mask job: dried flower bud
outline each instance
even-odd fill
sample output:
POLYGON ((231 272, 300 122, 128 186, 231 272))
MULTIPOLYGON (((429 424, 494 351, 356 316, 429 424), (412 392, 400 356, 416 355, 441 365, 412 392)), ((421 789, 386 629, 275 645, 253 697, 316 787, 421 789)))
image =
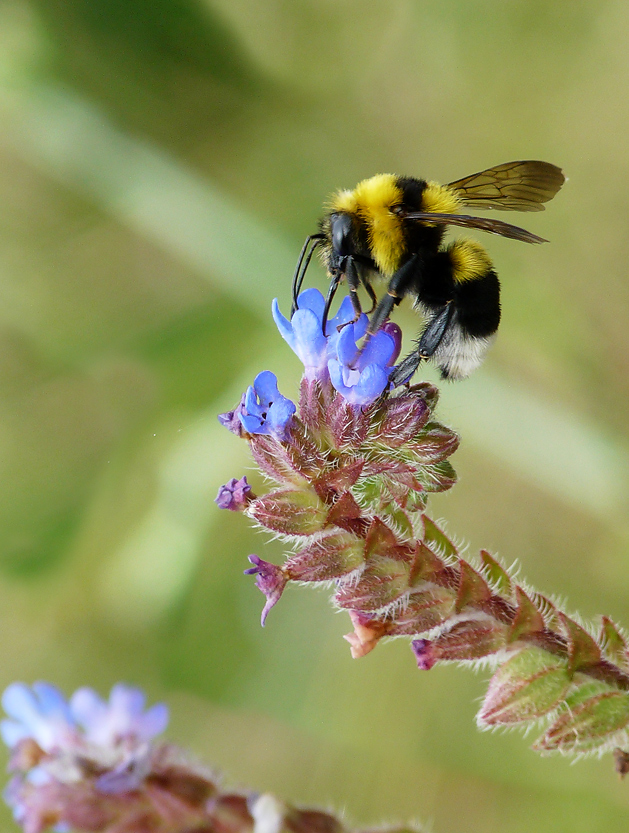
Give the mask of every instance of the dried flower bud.
POLYGON ((388 631, 387 623, 376 619, 369 618, 369 616, 361 612, 355 611, 350 611, 350 618, 354 627, 354 632, 344 636, 350 647, 352 658, 360 658, 371 652, 376 646, 379 641, 388 631))
POLYGON ((622 780, 629 772, 629 753, 617 747, 613 752, 616 771, 622 780))

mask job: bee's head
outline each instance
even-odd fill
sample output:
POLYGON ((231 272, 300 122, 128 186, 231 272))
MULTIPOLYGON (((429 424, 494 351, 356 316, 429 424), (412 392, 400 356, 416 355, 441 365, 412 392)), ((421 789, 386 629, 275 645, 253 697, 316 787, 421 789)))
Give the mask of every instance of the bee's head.
POLYGON ((336 254, 343 257, 354 254, 354 247, 352 242, 353 232, 353 222, 350 214, 343 212, 335 212, 330 217, 330 233, 333 249, 336 254))

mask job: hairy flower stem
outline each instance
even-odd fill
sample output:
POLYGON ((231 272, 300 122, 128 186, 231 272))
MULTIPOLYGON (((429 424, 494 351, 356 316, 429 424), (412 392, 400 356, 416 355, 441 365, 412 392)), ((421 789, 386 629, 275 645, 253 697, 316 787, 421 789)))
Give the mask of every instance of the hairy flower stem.
MULTIPOLYGON (((220 420, 248 443, 257 466, 276 485, 266 494, 235 503, 223 495, 224 501, 285 542, 292 549, 282 567, 252 555, 249 571, 266 598, 262 621, 280 598, 287 583, 333 583, 335 606, 348 611, 355 631, 346 636, 354 658, 365 656, 384 638, 408 636, 419 668, 427 671, 439 662, 486 662, 495 670, 477 720, 482 727, 546 722, 546 730, 533 747, 542 752, 596 753, 629 744, 629 658, 624 634, 605 616, 596 636, 543 595, 517 583, 507 568, 485 550, 474 564, 462 559, 456 546, 425 512, 429 494, 451 488, 457 479, 448 459, 458 446, 457 434, 433 418, 439 392, 433 385, 422 383, 383 393, 380 384, 371 388, 370 378, 382 378, 367 367, 362 371, 360 405, 326 370, 325 360, 332 349, 352 367, 333 335, 323 338, 317 313, 323 299, 309 296, 310 309, 297 312, 290 323, 281 319, 281 329, 294 350, 305 357, 306 371, 301 383, 299 407, 278 427, 262 426, 258 433, 248 433, 251 422, 245 417, 236 422, 237 409, 220 420)), ((390 347, 378 359, 385 376, 390 347)))

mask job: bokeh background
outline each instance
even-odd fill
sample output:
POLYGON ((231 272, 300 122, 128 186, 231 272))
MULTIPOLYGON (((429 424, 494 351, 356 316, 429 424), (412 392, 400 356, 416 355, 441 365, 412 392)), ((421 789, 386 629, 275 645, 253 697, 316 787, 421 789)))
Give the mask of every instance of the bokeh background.
MULTIPOLYGON (((261 596, 242 574, 248 552, 279 562, 282 551, 212 502, 220 483, 251 471, 245 447, 215 422, 262 368, 277 371, 284 394, 295 396, 300 366, 271 326, 270 303, 275 295, 286 312, 294 261, 329 192, 382 170, 449 181, 505 160, 539 157, 563 166, 570 180, 544 214, 506 217, 553 241, 540 247, 484 236, 504 285, 501 336, 481 371, 468 381, 444 388, 439 414, 464 437, 454 460, 461 482, 431 506, 458 540, 497 552, 543 592, 558 594, 589 619, 602 612, 629 624, 628 414, 629 380, 629 5, 623 0, 421 0, 29 0, 1 0, 0 16, 0 681, 49 679, 67 692, 86 683, 105 693, 118 679, 138 684, 173 707, 171 736, 223 770, 228 784, 273 791, 291 801, 344 810, 352 823, 418 820, 435 833, 553 831, 626 833, 629 815, 629 785, 617 782, 610 760, 539 759, 520 735, 479 733, 473 724, 485 677, 454 666, 418 673, 406 642, 392 642, 356 663, 341 636, 350 629, 345 615, 333 615, 325 592, 290 590, 260 629, 261 596)), ((398 317, 409 335, 416 324, 408 309, 398 317)), ((308 280, 324 289, 325 277, 318 266, 308 280)))

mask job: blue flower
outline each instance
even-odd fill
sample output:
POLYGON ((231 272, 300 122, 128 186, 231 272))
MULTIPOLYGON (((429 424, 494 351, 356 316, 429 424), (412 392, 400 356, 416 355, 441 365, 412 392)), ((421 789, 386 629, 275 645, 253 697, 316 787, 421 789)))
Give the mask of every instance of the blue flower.
POLYGON ((299 306, 289 321, 280 313, 277 298, 272 302, 272 312, 274 320, 280 333, 305 366, 305 374, 308 379, 321 378, 322 374, 327 374, 327 340, 322 330, 322 321, 325 304, 325 300, 322 294, 316 289, 312 288, 301 293, 299 297, 299 306))
POLYGON ((293 416, 296 410, 295 403, 280 394, 278 390, 276 376, 270 371, 263 371, 257 375, 254 381, 254 385, 249 387, 245 395, 244 404, 239 414, 239 418, 244 430, 251 434, 270 434, 281 440, 285 440, 293 416))
MULTIPOLYGON (((328 361, 335 356, 336 343, 339 336, 339 328, 344 329, 354 316, 354 311, 349 296, 344 298, 336 315, 327 321, 325 336, 322 325, 325 302, 323 295, 316 288, 309 288, 300 294, 298 299, 299 307, 292 316, 290 322, 280 313, 277 299, 273 300, 272 309, 273 318, 281 335, 304 364, 306 380, 328 380, 328 361)), ((364 336, 369 322, 364 313, 354 325, 357 339, 364 336)))
POLYGON ((121 743, 130 742, 139 744, 148 742, 165 730, 169 717, 167 707, 163 704, 157 704, 145 711, 145 695, 140 689, 117 683, 112 689, 107 703, 91 688, 80 688, 70 698, 70 709, 76 721, 83 729, 86 740, 97 745, 114 747, 121 743))
POLYGON ((0 728, 3 740, 12 750, 22 740, 30 738, 46 753, 54 753, 64 749, 77 749, 84 741, 102 746, 114 747, 122 743, 145 743, 165 730, 168 720, 168 711, 165 705, 158 704, 144 712, 145 696, 141 690, 120 684, 113 687, 107 704, 92 689, 82 688, 76 691, 68 702, 57 688, 45 682, 36 682, 31 688, 22 683, 12 683, 2 695, 2 704, 10 719, 2 721, 0 728))
POLYGON ((329 360, 328 369, 332 385, 351 405, 368 405, 375 401, 388 386, 390 373, 401 347, 401 332, 398 326, 388 322, 359 349, 356 342, 364 335, 363 325, 360 319, 356 323, 348 325, 342 329, 336 341, 336 356, 329 360))
POLYGON ((14 683, 8 686, 2 697, 2 704, 10 719, 0 722, 0 732, 5 743, 12 749, 21 741, 28 738, 33 739, 43 751, 49 753, 63 748, 74 741, 78 735, 77 727, 68 704, 59 690, 50 684, 43 682, 35 682, 31 688, 22 683, 14 683))
POLYGON ((304 364, 306 380, 331 381, 335 389, 352 405, 368 405, 375 401, 387 387, 393 364, 399 353, 401 344, 401 332, 397 325, 387 322, 360 350, 356 344, 367 334, 368 318, 364 313, 355 321, 352 303, 348 295, 344 298, 335 317, 327 320, 325 336, 322 329, 322 323, 325 301, 323 296, 317 289, 308 289, 301 293, 298 300, 300 305, 289 322, 279 311, 277 300, 273 301, 273 316, 280 333, 304 364))

